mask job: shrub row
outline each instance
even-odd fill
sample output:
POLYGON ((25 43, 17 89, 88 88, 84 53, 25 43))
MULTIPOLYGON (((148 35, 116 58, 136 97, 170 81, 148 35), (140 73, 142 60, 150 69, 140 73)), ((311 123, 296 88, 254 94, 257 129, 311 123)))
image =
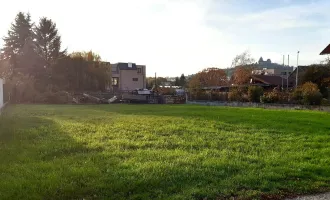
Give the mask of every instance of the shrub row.
POLYGON ((191 94, 191 99, 196 100, 221 101, 246 102, 276 103, 289 104, 317 105, 330 105, 330 103, 327 99, 323 99, 317 85, 311 82, 307 82, 302 86, 296 89, 291 92, 282 92, 275 88, 269 92, 265 92, 262 87, 258 86, 240 87, 232 87, 229 92, 202 91, 198 91, 191 94))

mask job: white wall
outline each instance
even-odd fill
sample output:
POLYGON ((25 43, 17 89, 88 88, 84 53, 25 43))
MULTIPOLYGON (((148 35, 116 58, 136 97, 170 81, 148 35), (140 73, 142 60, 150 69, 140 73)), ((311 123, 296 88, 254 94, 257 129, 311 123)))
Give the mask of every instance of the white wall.
POLYGON ((137 70, 120 70, 120 76, 119 81, 121 91, 122 90, 134 90, 138 88, 141 89, 146 88, 146 81, 145 72, 145 68, 144 66, 140 66, 141 69, 143 70, 139 74, 137 70), (139 80, 137 81, 133 81, 133 78, 137 78, 139 80))
POLYGON ((4 80, 0 79, 0 108, 2 108, 4 102, 3 101, 3 95, 4 97, 3 92, 3 81, 4 80))

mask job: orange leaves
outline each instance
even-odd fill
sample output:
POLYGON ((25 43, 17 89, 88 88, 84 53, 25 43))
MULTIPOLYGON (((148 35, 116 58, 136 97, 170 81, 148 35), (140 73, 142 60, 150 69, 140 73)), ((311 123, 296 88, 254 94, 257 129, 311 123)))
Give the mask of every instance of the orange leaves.
POLYGON ((239 66, 241 67, 236 67, 234 73, 232 77, 233 82, 238 85, 244 84, 248 84, 249 83, 252 71, 252 67, 244 66, 239 66))
POLYGON ((213 86, 223 86, 228 84, 228 82, 225 70, 217 68, 208 68, 198 73, 193 76, 189 83, 189 87, 192 88, 210 87, 213 86))

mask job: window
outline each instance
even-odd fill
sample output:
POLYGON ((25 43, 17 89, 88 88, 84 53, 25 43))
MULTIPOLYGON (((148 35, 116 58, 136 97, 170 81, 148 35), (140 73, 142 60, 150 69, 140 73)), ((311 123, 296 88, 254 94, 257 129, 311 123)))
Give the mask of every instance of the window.
POLYGON ((281 75, 287 75, 287 72, 281 72, 281 75))
POLYGON ((138 81, 138 78, 133 78, 133 81, 138 81))
POLYGON ((141 68, 138 68, 137 71, 137 73, 141 73, 142 72, 141 68))
POLYGON ((112 86, 118 86, 119 78, 115 77, 116 78, 112 78, 112 86))

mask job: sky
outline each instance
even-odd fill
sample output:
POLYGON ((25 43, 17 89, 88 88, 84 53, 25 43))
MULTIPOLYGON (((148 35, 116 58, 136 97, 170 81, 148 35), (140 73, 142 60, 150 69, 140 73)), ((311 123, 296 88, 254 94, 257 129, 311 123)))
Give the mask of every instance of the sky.
MULTIPOLYGON (((258 60, 261 56, 265 59, 270 59, 274 62, 281 63, 285 54, 285 64, 289 63, 286 55, 290 55, 289 65, 297 66, 297 51, 300 51, 299 60, 299 65, 306 65, 320 62, 326 58, 318 54, 330 43, 330 1, 326 0, 197 0, 74 0, 67 1, 61 0, 56 1, 40 0, 6 0, 1 4, 0 15, 0 36, 5 36, 18 11, 30 13, 33 21, 37 22, 40 17, 47 17, 55 21, 62 38, 62 46, 70 52, 92 50, 100 55, 103 60, 113 63, 120 62, 130 62, 147 65, 147 76, 153 76, 155 72, 160 76, 179 76, 183 73, 187 75, 195 73, 209 67, 229 68, 233 58, 246 50, 250 51, 252 57, 258 60)), ((0 48, 4 42, 0 40, 0 48)))

